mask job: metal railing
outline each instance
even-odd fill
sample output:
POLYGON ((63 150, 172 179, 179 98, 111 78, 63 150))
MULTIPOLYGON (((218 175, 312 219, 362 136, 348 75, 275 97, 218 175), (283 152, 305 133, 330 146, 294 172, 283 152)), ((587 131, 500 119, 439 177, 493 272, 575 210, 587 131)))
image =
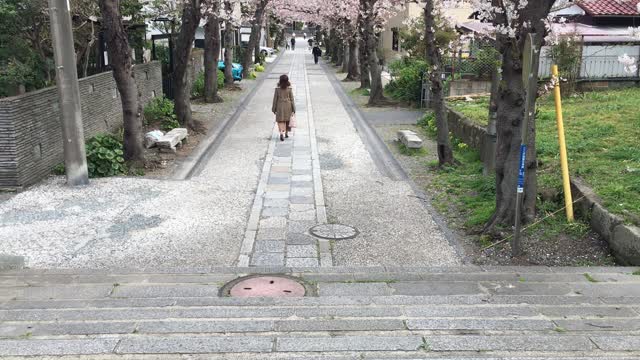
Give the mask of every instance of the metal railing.
MULTIPOLYGON (((603 56, 586 56, 582 58, 580 62, 576 64, 575 72, 577 76, 577 80, 600 80, 615 79, 619 80, 628 79, 636 79, 640 78, 638 71, 631 73, 626 71, 623 64, 619 62, 618 55, 607 55, 603 56)), ((540 78, 548 78, 552 75, 550 71, 553 60, 549 57, 541 57, 540 62, 539 74, 540 78)))

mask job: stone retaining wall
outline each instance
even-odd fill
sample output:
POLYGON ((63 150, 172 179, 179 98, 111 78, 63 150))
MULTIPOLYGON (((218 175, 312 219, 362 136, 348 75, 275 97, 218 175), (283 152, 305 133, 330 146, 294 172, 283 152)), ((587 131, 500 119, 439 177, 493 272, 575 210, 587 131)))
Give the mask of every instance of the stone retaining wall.
MULTIPOLYGON (((48 175, 55 166, 63 161, 63 152, 58 95, 56 87, 50 87, 22 95, 0 99, 0 188, 17 189, 36 183, 48 175)), ((84 133, 86 139, 103 132, 114 132, 122 127, 122 113, 121 100, 111 71, 79 79, 84 133)), ((136 81, 145 105, 155 96, 162 96, 162 79, 160 62, 153 62, 135 66, 136 81)))
MULTIPOLYGON (((573 200, 583 198, 574 205, 577 215, 589 222, 593 230, 607 240, 616 259, 624 265, 640 265, 640 228, 632 225, 625 225, 622 218, 611 213, 602 206, 602 202, 591 188, 589 188, 580 178, 572 178, 571 183, 573 200)), ((471 147, 479 151, 481 155, 485 153, 487 138, 487 133, 485 128, 475 123, 457 111, 447 108, 450 132, 456 137, 471 147)))

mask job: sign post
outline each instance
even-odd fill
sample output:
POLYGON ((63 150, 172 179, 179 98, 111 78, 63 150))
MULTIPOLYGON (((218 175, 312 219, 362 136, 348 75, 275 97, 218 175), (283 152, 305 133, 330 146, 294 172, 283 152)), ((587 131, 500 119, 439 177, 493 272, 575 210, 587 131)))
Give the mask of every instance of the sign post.
POLYGON ((521 229, 522 205, 523 205, 526 169, 526 160, 529 126, 530 121, 534 121, 534 116, 535 110, 534 106, 537 94, 537 86, 540 49, 536 48, 536 34, 529 33, 526 39, 523 57, 523 81, 525 92, 525 108, 521 131, 522 137, 520 149, 519 166, 516 200, 515 219, 515 232, 511 243, 512 249, 512 256, 520 256, 522 252, 520 237, 521 229))

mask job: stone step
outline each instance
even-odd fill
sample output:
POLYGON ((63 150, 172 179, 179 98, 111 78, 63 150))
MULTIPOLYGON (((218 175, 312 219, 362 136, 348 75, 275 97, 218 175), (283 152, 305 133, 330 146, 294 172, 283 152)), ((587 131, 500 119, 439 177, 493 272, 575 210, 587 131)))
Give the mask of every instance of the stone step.
POLYGON ((457 268, 360 268, 258 269, 260 273, 286 273, 304 280, 310 296, 298 298, 233 298, 221 296, 219 290, 226 282, 250 273, 253 269, 225 268, 215 272, 182 271, 142 272, 79 270, 27 270, 0 272, 0 357, 78 356, 84 358, 172 359, 184 354, 201 355, 203 359, 429 359, 640 359, 640 276, 632 275, 634 268, 495 268, 461 267, 457 268))

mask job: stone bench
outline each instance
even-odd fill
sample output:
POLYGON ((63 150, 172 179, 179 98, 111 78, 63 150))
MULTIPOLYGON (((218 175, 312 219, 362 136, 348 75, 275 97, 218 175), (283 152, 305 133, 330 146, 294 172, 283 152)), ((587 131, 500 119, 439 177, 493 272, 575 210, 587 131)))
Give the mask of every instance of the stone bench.
POLYGON ((155 143, 161 151, 170 151, 174 153, 176 152, 176 148, 182 145, 183 141, 186 142, 188 135, 188 130, 185 128, 175 128, 164 135, 155 143))
POLYGON ((414 132, 410 130, 400 130, 397 134, 398 140, 404 144, 408 148, 414 149, 418 149, 422 148, 423 140, 414 132))

